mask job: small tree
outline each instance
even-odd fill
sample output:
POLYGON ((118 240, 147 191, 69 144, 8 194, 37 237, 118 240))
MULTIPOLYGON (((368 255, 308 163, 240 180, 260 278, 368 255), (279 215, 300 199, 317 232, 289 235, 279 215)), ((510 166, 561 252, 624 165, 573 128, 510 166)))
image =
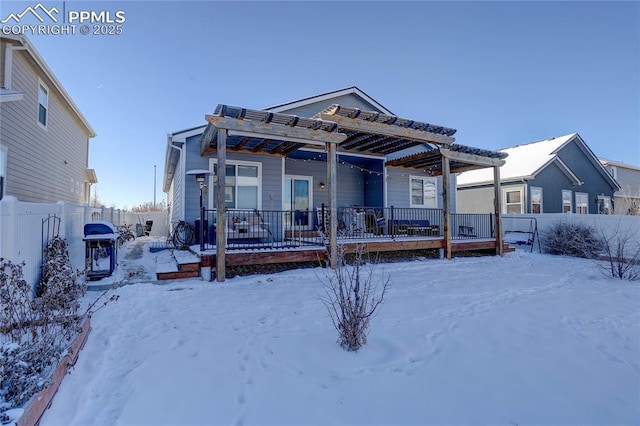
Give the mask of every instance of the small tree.
POLYGON ((632 281, 640 280, 640 244, 637 243, 638 230, 632 230, 622 231, 618 226, 612 234, 608 235, 602 229, 600 230, 602 246, 602 255, 598 265, 603 273, 614 278, 625 279, 632 281))
POLYGON ((327 309, 332 322, 338 333, 338 343, 345 349, 349 351, 357 351, 366 343, 371 319, 383 303, 385 294, 389 286, 390 278, 382 276, 378 280, 374 274, 374 264, 365 264, 363 253, 363 246, 357 246, 351 265, 347 263, 344 246, 339 244, 338 248, 336 269, 325 272, 324 296, 320 298, 327 309))

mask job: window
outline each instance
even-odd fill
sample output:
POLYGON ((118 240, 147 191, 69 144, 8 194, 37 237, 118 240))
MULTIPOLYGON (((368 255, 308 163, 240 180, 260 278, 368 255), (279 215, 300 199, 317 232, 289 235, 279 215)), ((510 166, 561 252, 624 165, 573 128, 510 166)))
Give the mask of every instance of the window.
MULTIPOLYGON (((234 209, 259 209, 259 179, 261 171, 259 163, 238 163, 228 162, 226 166, 225 193, 225 201, 227 208, 234 209)), ((212 193, 212 204, 215 208, 217 203, 216 186, 213 184, 212 193)), ((217 164, 214 163, 213 167, 214 171, 214 176, 217 175, 217 164)))
POLYGON ((5 193, 6 174, 7 164, 7 149, 0 147, 0 199, 2 199, 5 193))
POLYGON ((48 119, 48 89, 44 84, 40 82, 39 84, 38 97, 38 121, 42 126, 46 127, 48 119))
POLYGON ((613 178, 617 180, 618 178, 617 167, 615 166, 611 166, 611 174, 613 178))
POLYGON ((542 207, 542 188, 536 187, 531 187, 531 213, 541 213, 543 212, 542 207))
POLYGON ((570 190, 562 190, 562 212, 565 213, 571 213, 572 211, 572 191, 570 190))
POLYGON ((523 213, 522 190, 518 189, 519 190, 505 190, 505 209, 507 214, 517 213, 515 214, 523 213))
POLYGON ((611 198, 608 196, 602 195, 598 195, 597 198, 598 210, 598 214, 613 214, 613 207, 611 202, 611 198))
POLYGON ((410 207, 437 207, 437 178, 427 178, 410 176, 410 207))
POLYGON ((578 193, 577 191, 576 196, 576 213, 581 214, 588 214, 588 194, 584 193, 578 193))

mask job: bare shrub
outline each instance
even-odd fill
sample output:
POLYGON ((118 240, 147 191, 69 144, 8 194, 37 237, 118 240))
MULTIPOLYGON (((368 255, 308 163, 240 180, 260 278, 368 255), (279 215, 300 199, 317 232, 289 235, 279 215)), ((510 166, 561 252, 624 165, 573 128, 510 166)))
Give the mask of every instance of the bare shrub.
POLYGON ((597 263, 601 270, 606 276, 633 281, 640 280, 640 245, 636 241, 637 231, 621 231, 618 227, 610 236, 606 236, 603 230, 600 231, 602 244, 602 254, 598 263, 597 263))
POLYGON ((390 277, 378 277, 374 274, 375 270, 375 263, 365 263, 362 245, 358 247, 349 264, 343 245, 339 245, 338 249, 336 266, 335 270, 325 270, 324 296, 320 298, 327 309, 334 326, 338 333, 338 342, 345 350, 356 351, 366 344, 370 325, 370 321, 384 301, 384 297, 390 282, 390 277))
POLYGON ((603 244, 595 229, 584 224, 580 223, 572 223, 556 222, 542 235, 541 242, 545 253, 557 255, 563 255, 586 258, 594 258, 602 251, 603 244))
POLYGON ((82 313, 80 300, 86 294, 86 288, 83 271, 74 270, 69 259, 66 240, 56 237, 48 243, 42 270, 42 277, 35 293, 30 284, 24 279, 22 269, 25 263, 15 264, 8 260, 0 258, 0 415, 10 408, 22 406, 34 395, 49 384, 49 373, 69 348, 71 342, 81 329, 82 320, 112 300, 117 300, 117 295, 112 296, 100 306, 96 308, 98 301, 107 293, 105 292, 82 313))

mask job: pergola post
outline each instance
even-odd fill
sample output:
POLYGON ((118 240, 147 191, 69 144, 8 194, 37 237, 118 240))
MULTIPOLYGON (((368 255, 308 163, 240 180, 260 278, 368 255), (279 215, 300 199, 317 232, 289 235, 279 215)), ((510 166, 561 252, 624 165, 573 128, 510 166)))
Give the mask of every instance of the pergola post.
POLYGON ((451 229, 451 207, 450 202, 451 198, 449 194, 450 184, 450 162, 447 156, 442 156, 442 173, 443 181, 442 179, 443 191, 443 218, 444 222, 443 227, 444 227, 443 234, 444 232, 445 253, 446 259, 452 259, 451 229))
POLYGON ((328 169, 327 173, 329 189, 329 232, 330 268, 335 269, 337 265, 338 248, 337 241, 337 223, 338 225, 337 215, 337 144, 333 143, 326 143, 327 151, 328 169))
POLYGON ((226 205, 225 196, 226 174, 226 149, 227 129, 217 129, 217 167, 216 198, 217 215, 216 232, 216 277, 218 282, 224 282, 226 278, 226 258, 225 254, 226 242, 226 205))
POLYGON ((502 231, 502 227, 501 204, 502 206, 501 197, 500 172, 500 166, 494 166, 494 202, 495 222, 495 226, 496 250, 496 254, 501 256, 504 254, 503 241, 502 231))

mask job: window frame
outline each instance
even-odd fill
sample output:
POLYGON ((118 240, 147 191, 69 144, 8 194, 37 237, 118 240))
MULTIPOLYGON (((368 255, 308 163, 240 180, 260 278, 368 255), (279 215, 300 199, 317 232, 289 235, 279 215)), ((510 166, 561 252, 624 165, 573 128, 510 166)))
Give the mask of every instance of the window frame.
POLYGON ((543 207, 543 188, 541 187, 532 187, 534 186, 530 187, 531 194, 530 199, 530 212, 533 214, 540 214, 544 212, 543 207), (538 204, 539 203, 534 203, 534 191, 539 191, 540 194, 539 207, 540 205, 539 212, 534 212, 534 204, 538 204))
POLYGON ((576 214, 589 214, 589 195, 588 193, 580 192, 576 192, 575 195, 575 206, 576 204, 575 210, 576 214), (584 202, 579 202, 579 196, 580 198, 584 197, 584 202), (584 212, 580 211, 584 208, 584 212))
POLYGON ((435 177, 422 176, 414 175, 409 175, 409 202, 410 208, 438 208, 439 203, 438 200, 438 179, 435 177), (413 180, 418 180, 422 182, 422 187, 423 203, 421 204, 414 203, 413 198, 412 188, 412 184, 413 180), (429 184, 433 184, 435 194, 433 198, 434 202, 432 205, 426 203, 427 197, 425 197, 425 182, 428 182, 429 184))
POLYGON ((510 188, 502 188, 503 192, 503 214, 523 214, 525 205, 524 200, 524 191, 522 187, 518 187, 510 188), (508 203, 508 193, 512 193, 510 192, 515 192, 519 193, 520 197, 520 201, 517 203, 508 203), (508 211, 510 205, 520 205, 520 212, 517 213, 509 212, 508 211))
POLYGON ((573 213, 573 203, 574 205, 573 196, 573 192, 572 190, 562 189, 561 191, 562 209, 562 213, 573 213), (568 207, 569 207, 568 211, 565 211, 565 207, 567 206, 565 203, 565 194, 569 194, 569 202, 568 207))
MULTIPOLYGON (((257 167, 257 205, 256 210, 262 210, 262 163, 260 162, 245 161, 241 160, 229 160, 225 162, 225 166, 234 166, 236 169, 236 182, 233 187, 234 189, 233 197, 235 206, 231 207, 226 206, 227 210, 248 210, 254 208, 245 208, 237 207, 238 199, 238 193, 237 174, 238 166, 257 167)), ((207 204, 209 209, 217 210, 216 201, 214 194, 217 178, 215 172, 217 165, 217 159, 213 158, 210 161, 210 171, 208 197, 207 204)), ((225 185, 225 200, 227 196, 226 192, 230 185, 225 185)))
POLYGON ((36 120, 39 126, 47 131, 49 120, 49 103, 50 91, 47 85, 40 79, 38 81, 37 97, 37 101, 36 120), (45 96, 46 105, 43 105, 40 98, 41 88, 44 92, 45 96), (44 124, 40 119, 40 109, 42 105, 44 112, 44 124))

